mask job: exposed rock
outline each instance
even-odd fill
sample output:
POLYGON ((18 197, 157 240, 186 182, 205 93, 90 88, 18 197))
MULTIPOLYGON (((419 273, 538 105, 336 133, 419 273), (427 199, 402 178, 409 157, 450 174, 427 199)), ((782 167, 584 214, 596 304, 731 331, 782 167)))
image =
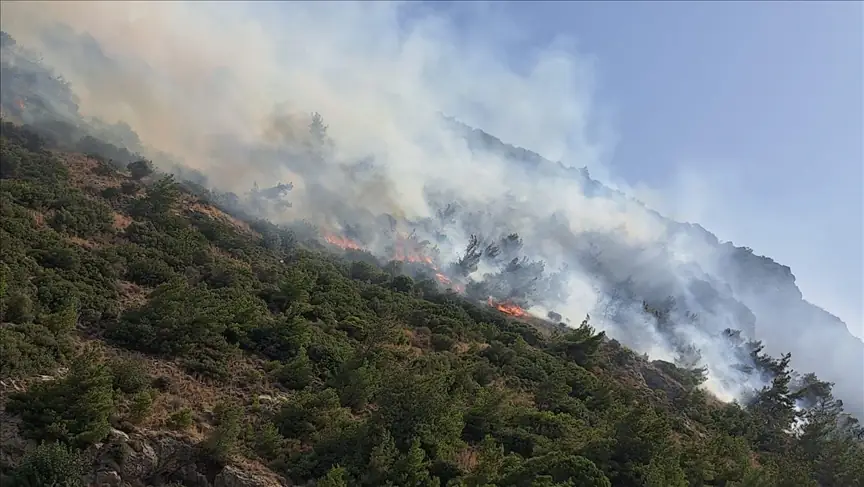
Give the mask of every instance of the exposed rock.
POLYGON ((109 429, 108 440, 129 441, 130 439, 129 434, 114 428, 109 429))
POLYGON ((211 487, 211 484, 203 473, 199 472, 198 467, 193 462, 180 467, 170 475, 166 477, 166 480, 184 485, 186 487, 211 487))
POLYGON ((215 468, 203 459, 194 441, 177 433, 161 431, 137 431, 128 434, 112 428, 104 444, 95 447, 93 454, 93 469, 95 473, 91 478, 91 485, 106 487, 161 485, 172 483, 193 487, 272 487, 288 485, 276 475, 264 468, 243 468, 235 466, 215 468))
POLYGON ((214 483, 214 487, 282 487, 288 485, 274 476, 261 473, 255 473, 244 471, 232 466, 226 466, 216 477, 214 483))
POLYGON ((17 464, 17 460, 21 458, 28 447, 28 443, 22 436, 20 430, 21 418, 7 413, 1 401, 0 403, 0 467, 11 467, 17 464))
POLYGON ((124 483, 150 483, 149 479, 169 478, 186 465, 195 463, 194 446, 184 438, 168 433, 158 433, 139 432, 128 434, 112 428, 104 444, 95 451, 94 472, 116 472, 124 483))
POLYGON ((119 474, 115 471, 101 471, 96 473, 95 480, 95 487, 119 487, 123 485, 122 479, 119 474))
POLYGON ((685 386, 673 377, 670 370, 666 367, 666 363, 674 369, 674 365, 666 362, 658 361, 648 363, 644 363, 640 368, 640 373, 649 389, 663 391, 669 400, 673 400, 685 394, 686 390, 685 386))

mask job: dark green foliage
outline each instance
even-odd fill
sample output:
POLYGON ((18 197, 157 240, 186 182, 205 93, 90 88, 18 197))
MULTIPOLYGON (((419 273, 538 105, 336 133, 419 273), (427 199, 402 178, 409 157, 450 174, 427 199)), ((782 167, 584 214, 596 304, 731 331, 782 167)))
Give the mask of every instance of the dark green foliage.
POLYGON ((134 393, 129 399, 128 408, 128 412, 126 416, 126 420, 136 423, 140 422, 146 418, 149 414, 153 404, 155 393, 152 389, 147 388, 134 393))
POLYGON ((105 160, 112 161, 119 166, 131 163, 141 159, 124 148, 121 148, 88 135, 80 139, 75 146, 75 150, 87 154, 92 154, 105 160))
POLYGON ((77 487, 85 485, 82 478, 85 473, 85 464, 79 452, 61 443, 54 442, 50 443, 41 443, 32 450, 27 452, 21 463, 10 475, 9 487, 42 487, 46 486, 67 487, 77 487))
MULTIPOLYGON (((15 377, 22 377, 30 374, 47 372, 73 355, 73 346, 71 340, 71 333, 74 328, 77 316, 72 308, 53 314, 41 315, 37 323, 10 324, 0 328, 0 378, 15 377)), ((15 303, 7 311, 7 318, 12 322, 21 321, 31 318, 20 311, 13 313, 8 312, 15 309, 15 303)), ((23 299, 30 300, 24 295, 17 295, 23 299)))
POLYGON ((109 363, 113 377, 113 385, 114 389, 124 394, 135 394, 140 392, 149 386, 151 380, 145 366, 141 361, 133 359, 116 359, 109 363))
POLYGON ((187 408, 183 408, 177 411, 176 411, 169 416, 167 423, 168 427, 175 430, 183 430, 191 426, 194 422, 193 413, 191 409, 187 408))
POLYGON ((133 180, 139 180, 143 178, 148 176, 154 172, 153 166, 151 162, 147 160, 138 160, 128 164, 127 168, 133 180))
POLYGON ((301 348, 294 357, 289 360, 274 373, 276 380, 289 389, 294 389, 298 390, 303 389, 311 384, 316 376, 314 365, 310 359, 305 348, 301 348))
POLYGON ((128 311, 117 325, 109 330, 109 337, 126 346, 146 352, 184 358, 191 370, 220 378, 226 374, 227 361, 237 349, 225 338, 245 333, 245 328, 260 319, 265 312, 262 302, 248 295, 244 296, 229 289, 212 291, 200 286, 193 287, 182 280, 175 280, 155 290, 147 304, 141 308, 128 311))
POLYGON ((604 332, 598 333, 588 324, 590 318, 586 317, 579 327, 574 330, 569 331, 561 337, 559 341, 552 346, 553 351, 574 362, 580 365, 589 365, 590 359, 594 356, 605 337, 604 332))
POLYGON ((6 408, 11 412, 20 415, 24 421, 27 434, 34 439, 50 441, 59 440, 75 446, 85 446, 102 440, 109 431, 108 419, 114 407, 112 384, 113 378, 109 369, 93 352, 85 352, 74 360, 66 377, 38 383, 25 392, 13 395, 6 408))
POLYGON ((278 429, 273 423, 268 421, 259 426, 253 438, 252 443, 254 449, 257 454, 266 459, 275 459, 284 448, 285 439, 281 435, 278 429))
MULTIPOLYGON (((421 275, 408 277, 398 261, 380 266, 369 253, 353 252, 346 260, 322 253, 287 229, 261 221, 248 222, 256 234, 236 229, 230 222, 188 209, 189 188, 232 209, 229 198, 168 176, 152 178, 140 158, 91 138, 79 141, 102 157, 94 173, 121 180, 115 192, 75 188, 67 167, 44 149, 48 141, 4 122, 0 150, 0 380, 32 378, 41 373, 55 380, 34 380, 25 393, 11 394, 5 410, 21 417, 23 434, 43 444, 29 453, 17 470, 1 472, 21 486, 80 479, 77 450, 102 440, 109 430, 109 415, 134 424, 146 419, 158 393, 173 390, 166 378, 152 384, 143 362, 124 358, 105 361, 90 353, 74 359, 80 333, 160 360, 177 360, 191 373, 226 392, 214 414, 177 405, 165 427, 185 431, 201 420, 213 426, 200 448, 210 462, 225 463, 240 455, 256 456, 298 485, 339 486, 623 486, 864 486, 863 428, 847 417, 829 385, 812 376, 800 377, 788 369, 789 357, 773 358, 732 330, 722 336, 737 350, 745 371, 768 383, 743 404, 719 404, 699 387, 706 377, 692 359, 699 351, 682 349, 676 362, 649 362, 583 322, 578 328, 551 325, 545 330, 508 318, 481 302, 489 296, 473 285, 480 301, 440 290, 436 282, 421 275), (640 369, 647 368, 681 388, 674 394, 649 390, 640 369), (248 394, 260 385, 279 390, 282 397, 266 402, 248 394), (266 366, 235 375, 233 365, 265 362, 266 366), (129 169, 136 181, 115 171, 114 164, 129 169), (115 212, 130 220, 114 228, 115 212), (804 418, 795 436, 788 427, 804 418)), ((326 148, 326 128, 318 116, 313 124, 316 155, 326 148)), ((645 309, 663 326, 673 326, 667 303, 645 309)))
POLYGON ((225 462, 238 446, 242 430, 242 419, 244 412, 240 407, 234 404, 224 403, 218 406, 215 411, 216 423, 216 428, 212 433, 205 441, 203 446, 206 452, 215 460, 221 463, 225 462))
POLYGON ((508 476, 503 482, 504 485, 525 486, 534 486, 537 479, 545 478, 556 484, 567 483, 574 486, 597 487, 611 487, 611 483, 604 473, 591 461, 583 457, 563 454, 557 452, 531 458, 525 462, 517 472, 508 476))
POLYGON ((102 202, 93 200, 81 194, 72 192, 53 203, 54 213, 49 222, 52 228, 58 231, 81 237, 87 237, 112 232, 112 216, 110 207, 102 202))
POLYGON ((328 471, 327 474, 316 482, 316 487, 348 487, 347 475, 345 469, 337 465, 328 471))
POLYGON ((152 219, 162 220, 167 217, 169 211, 173 208, 176 203, 180 193, 179 187, 171 175, 160 178, 148 187, 145 196, 134 201, 130 208, 130 213, 136 217, 148 217, 152 219))

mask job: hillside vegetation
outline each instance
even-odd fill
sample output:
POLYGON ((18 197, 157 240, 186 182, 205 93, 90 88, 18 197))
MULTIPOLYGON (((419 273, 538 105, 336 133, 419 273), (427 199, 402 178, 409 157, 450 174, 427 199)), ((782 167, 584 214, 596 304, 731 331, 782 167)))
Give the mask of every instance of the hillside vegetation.
POLYGON ((829 385, 811 375, 793 376, 787 355, 775 360, 731 329, 725 334, 771 383, 742 406, 718 402, 699 387, 705 371, 645 359, 593 329, 588 318, 578 327, 516 320, 485 304, 443 289, 434 279, 411 279, 397 261, 382 263, 363 251, 332 253, 317 240, 262 221, 245 221, 214 206, 204 195, 152 169, 148 162, 114 162, 105 155, 122 151, 102 142, 92 154, 65 152, 27 128, 3 122, 0 144, 0 323, 0 400, 3 406, 0 465, 3 486, 89 485, 548 486, 864 486, 863 430, 843 412, 829 385))

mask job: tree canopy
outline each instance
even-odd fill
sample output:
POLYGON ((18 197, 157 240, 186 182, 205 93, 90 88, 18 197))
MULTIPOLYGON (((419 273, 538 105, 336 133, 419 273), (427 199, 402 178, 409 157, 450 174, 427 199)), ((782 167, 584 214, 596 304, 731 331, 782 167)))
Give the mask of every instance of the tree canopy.
MULTIPOLYGON (((154 173, 146 160, 125 165, 90 158, 64 158, 29 130, 4 122, 0 139, 0 379, 28 382, 27 388, 1 397, 6 411, 21 420, 21 432, 31 446, 24 456, 0 463, 0 473, 14 485, 80 485, 86 452, 122 423, 183 431, 200 421, 209 423, 200 449, 215 462, 227 463, 244 458, 262 463, 299 485, 338 486, 740 486, 864 486, 864 450, 860 425, 846 415, 827 382, 790 370, 788 357, 765 356, 759 343, 745 343, 732 329, 726 334, 769 383, 741 404, 720 402, 700 387, 704 377, 686 362, 648 362, 592 327, 589 316, 580 326, 534 325, 510 317, 485 304, 402 273, 397 266, 331 255, 277 225, 224 214, 170 176, 154 173), (182 368, 182 378, 197 385, 182 396, 159 371, 173 364, 182 368), (196 392, 207 388, 219 404, 205 412, 196 392), (152 412, 170 394, 178 404, 160 416, 152 412), (669 392, 653 386, 649 373, 662 378, 669 392)), ((486 246, 487 258, 508 259, 521 242, 515 235, 486 246)), ((459 265, 476 269, 481 243, 475 239, 459 265)), ((539 264, 507 260, 527 270, 539 264)))

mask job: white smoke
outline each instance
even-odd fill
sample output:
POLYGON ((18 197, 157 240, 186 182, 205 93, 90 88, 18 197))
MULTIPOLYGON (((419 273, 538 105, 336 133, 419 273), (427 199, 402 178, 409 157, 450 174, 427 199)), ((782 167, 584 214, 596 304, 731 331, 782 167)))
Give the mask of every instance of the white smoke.
MULTIPOLYGON (((469 226, 464 211, 447 230, 448 239, 440 244, 442 259, 454 260, 479 226, 492 239, 517 231, 525 243, 524 255, 546 262, 547 273, 568 264, 567 299, 540 301, 576 322, 591 313, 594 325, 653 357, 673 361, 676 354, 653 320, 642 312, 641 301, 610 315, 609 283, 632 276, 690 296, 687 282, 704 276, 710 248, 669 228, 669 223, 627 198, 592 194, 582 178, 564 176, 566 168, 585 167, 604 173, 602 156, 611 150, 588 135, 595 124, 592 69, 564 38, 537 51, 524 69, 513 68, 505 55, 512 38, 489 26, 480 38, 457 31, 448 19, 409 3, 290 2, 249 4, 196 2, 5 2, 0 7, 2 28, 24 44, 34 47, 74 86, 82 113, 110 123, 124 121, 139 135, 144 147, 169 153, 207 176, 209 183, 224 190, 245 191, 255 182, 292 182, 291 208, 271 217, 278 222, 302 219, 339 231, 356 216, 390 214, 409 222, 433 218, 440 207, 431 195, 459 202, 466 211, 486 212, 469 226), (561 169, 521 167, 494 151, 483 152, 456 135, 442 113, 563 163, 561 169), (321 112, 334 142, 332 155, 316 165, 293 160, 279 147, 302 140, 310 112, 321 112), (613 275, 600 277, 574 256, 585 251, 586 235, 604 235, 615 241, 602 258, 613 275), (352 169, 358 160, 373 160, 375 170, 358 174, 352 169)), ((726 327, 740 325, 736 316, 721 308, 702 318, 707 329, 684 328, 679 335, 700 349, 709 373, 708 387, 722 399, 736 398, 747 385, 729 385, 736 379, 735 360, 715 334, 726 327)), ((366 242, 381 251, 384 242, 366 242)))

